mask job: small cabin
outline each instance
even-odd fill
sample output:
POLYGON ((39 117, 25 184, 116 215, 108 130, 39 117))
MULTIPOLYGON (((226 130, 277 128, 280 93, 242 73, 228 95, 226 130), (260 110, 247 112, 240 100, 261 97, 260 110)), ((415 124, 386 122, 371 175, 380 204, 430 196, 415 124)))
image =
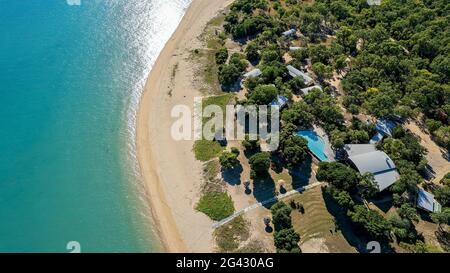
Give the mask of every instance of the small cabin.
POLYGON ((278 95, 269 105, 270 106, 278 106, 280 110, 287 106, 287 104, 289 100, 286 96, 282 96, 278 95))
POLYGON ((282 33, 282 36, 286 37, 290 37, 295 35, 296 31, 296 29, 294 28, 292 29, 290 29, 282 33))
POLYGON ((318 89, 322 91, 323 90, 321 86, 317 85, 314 86, 305 88, 299 90, 305 95, 306 95, 311 91, 315 89, 318 89))
POLYGON ((245 74, 244 73, 244 78, 248 78, 259 77, 261 74, 262 76, 262 71, 260 69, 256 68, 257 69, 254 69, 250 71, 245 74))
POLYGON ((310 85, 314 82, 313 81, 312 77, 305 73, 290 65, 289 65, 286 67, 288 71, 290 76, 294 78, 297 77, 302 77, 305 84, 306 85, 310 85))
POLYGON ((428 192, 421 188, 419 188, 417 198, 417 207, 418 207, 424 210, 432 213, 436 213, 440 212, 442 208, 438 201, 436 200, 435 199, 434 195, 428 192))

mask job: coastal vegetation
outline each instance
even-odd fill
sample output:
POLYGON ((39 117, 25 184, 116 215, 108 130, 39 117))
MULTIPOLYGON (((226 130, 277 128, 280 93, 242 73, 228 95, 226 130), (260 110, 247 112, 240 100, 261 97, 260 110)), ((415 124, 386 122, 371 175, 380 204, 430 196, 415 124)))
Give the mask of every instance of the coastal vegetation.
MULTIPOLYGON (((220 155, 224 148, 219 142, 211 140, 202 139, 195 141, 193 149, 197 160, 204 161, 208 161, 220 155)), ((207 97, 202 100, 202 110, 209 106, 213 105, 218 106, 225 112, 226 104, 227 106, 232 98, 232 94, 221 94, 207 97)), ((209 118, 203 118, 203 124, 204 124, 213 117, 209 118)))
POLYGON ((227 193, 221 192, 208 192, 203 195, 200 199, 199 203, 197 205, 197 210, 206 214, 213 220, 219 221, 229 216, 234 213, 234 207, 233 202, 231 198, 227 193))
POLYGON ((291 214, 292 209, 283 202, 276 202, 271 208, 272 215, 273 219, 273 223, 275 228, 274 239, 275 245, 277 249, 277 252, 286 253, 297 253, 301 252, 298 243, 300 241, 300 237, 294 229, 292 225, 291 214))
POLYGON ((203 139, 204 140, 199 140, 195 142, 194 147, 194 151, 196 159, 204 162, 212 159, 216 157, 223 151, 223 147, 217 142, 215 141, 211 141, 203 139))
POLYGON ((226 253, 231 252, 235 252, 239 251, 240 243, 247 240, 250 235, 249 227, 249 223, 245 220, 243 216, 240 216, 223 226, 218 228, 215 232, 215 235, 217 239, 217 245, 220 252, 224 252, 226 253))

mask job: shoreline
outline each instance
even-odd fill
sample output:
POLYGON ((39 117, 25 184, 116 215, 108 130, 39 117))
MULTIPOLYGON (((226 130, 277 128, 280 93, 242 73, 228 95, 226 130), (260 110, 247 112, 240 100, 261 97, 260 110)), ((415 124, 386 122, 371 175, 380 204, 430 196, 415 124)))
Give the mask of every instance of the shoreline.
POLYGON ((165 251, 170 252, 199 252, 212 251, 213 246, 212 239, 211 221, 205 216, 195 211, 193 203, 197 196, 196 188, 198 188, 201 178, 199 171, 199 163, 195 161, 194 155, 192 151, 192 141, 176 142, 170 138, 170 125, 173 120, 170 115, 171 108, 177 104, 188 104, 191 99, 197 95, 195 90, 190 91, 186 86, 185 80, 194 78, 187 72, 180 72, 185 79, 176 81, 173 87, 167 87, 173 80, 173 72, 183 60, 181 55, 194 45, 205 26, 231 0, 193 0, 177 28, 160 53, 147 79, 143 93, 140 99, 137 113, 136 132, 136 146, 138 163, 158 236, 165 251), (174 90, 174 95, 169 98, 167 89, 174 90), (176 61, 176 66, 170 66, 176 61))

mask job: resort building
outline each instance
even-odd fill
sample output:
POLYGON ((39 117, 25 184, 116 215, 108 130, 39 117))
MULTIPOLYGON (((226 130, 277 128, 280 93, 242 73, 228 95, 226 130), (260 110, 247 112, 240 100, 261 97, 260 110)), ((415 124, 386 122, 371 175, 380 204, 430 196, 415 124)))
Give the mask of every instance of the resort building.
POLYGON ((292 36, 296 33, 296 29, 292 29, 288 30, 282 33, 282 36, 287 37, 292 36))
POLYGON ((344 147, 346 154, 347 152, 348 160, 361 174, 369 173, 373 173, 375 181, 378 185, 380 191, 382 191, 390 186, 397 181, 400 177, 396 167, 394 163, 390 157, 385 153, 376 149, 375 145, 371 144, 349 144, 344 147))
POLYGON ((269 105, 270 106, 279 106, 280 110, 287 106, 288 100, 289 100, 286 96, 282 96, 278 95, 277 98, 272 101, 269 105))
POLYGON ((308 74, 301 71, 290 65, 289 65, 285 68, 287 68, 290 75, 291 76, 295 78, 296 77, 302 77, 306 85, 309 85, 313 83, 313 80, 308 74))
POLYGON ((440 204, 435 200, 434 195, 428 192, 421 188, 419 188, 417 199, 417 206, 429 212, 437 213, 441 211, 442 208, 440 204))
POLYGON ((388 137, 392 136, 392 132, 395 127, 396 127, 396 123, 393 121, 383 118, 382 118, 377 121, 376 126, 377 134, 370 140, 370 144, 374 144, 377 143, 383 139, 383 138, 388 136, 388 137))
POLYGON ((322 87, 318 85, 315 85, 315 86, 304 88, 299 90, 305 95, 306 95, 311 91, 315 89, 318 89, 322 91, 322 87))
POLYGON ((258 76, 262 75, 262 71, 260 69, 256 68, 257 69, 254 69, 250 71, 245 74, 244 73, 244 78, 260 77, 258 76))

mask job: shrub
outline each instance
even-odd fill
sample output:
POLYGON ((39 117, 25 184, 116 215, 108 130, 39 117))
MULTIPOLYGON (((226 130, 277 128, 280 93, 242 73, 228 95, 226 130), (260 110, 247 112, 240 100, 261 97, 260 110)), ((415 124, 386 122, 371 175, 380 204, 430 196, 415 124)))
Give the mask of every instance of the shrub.
POLYGON ((298 244, 300 240, 300 236, 297 234, 293 228, 288 228, 290 229, 285 229, 278 231, 275 232, 274 237, 275 246, 276 246, 278 252, 287 253, 299 253, 300 251, 298 244))
POLYGON ((272 220, 276 231, 279 231, 283 229, 287 229, 292 227, 291 214, 290 216, 291 212, 292 209, 283 202, 276 202, 271 208, 272 216, 273 220, 272 220))
POLYGON ((197 205, 196 209, 201 212, 202 212, 211 218, 212 220, 219 221, 233 214, 235 210, 233 202, 231 197, 227 193, 219 192, 210 192, 203 195, 197 205))
POLYGON ((216 60, 216 63, 220 65, 225 64, 228 58, 228 50, 225 48, 221 48, 216 52, 215 56, 216 60))

